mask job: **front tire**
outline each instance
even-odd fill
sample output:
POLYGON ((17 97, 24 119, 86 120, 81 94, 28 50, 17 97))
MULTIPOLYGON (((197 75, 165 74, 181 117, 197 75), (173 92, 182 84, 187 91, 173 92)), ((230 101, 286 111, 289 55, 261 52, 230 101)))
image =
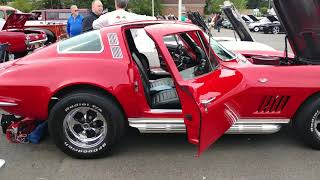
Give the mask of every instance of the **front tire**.
POLYGON ((304 144, 305 144, 315 149, 319 149, 320 151, 320 96, 318 95, 319 96, 313 98, 309 100, 300 108, 295 117, 293 127, 304 144))
POLYGON ((51 110, 49 118, 49 130, 50 134, 58 148, 70 156, 77 158, 96 158, 105 156, 109 154, 116 143, 120 139, 124 126, 124 115, 115 102, 109 98, 94 92, 77 92, 69 95, 60 100, 51 110))
POLYGON ((260 30, 260 28, 258 27, 254 27, 253 30, 255 32, 259 32, 260 30))

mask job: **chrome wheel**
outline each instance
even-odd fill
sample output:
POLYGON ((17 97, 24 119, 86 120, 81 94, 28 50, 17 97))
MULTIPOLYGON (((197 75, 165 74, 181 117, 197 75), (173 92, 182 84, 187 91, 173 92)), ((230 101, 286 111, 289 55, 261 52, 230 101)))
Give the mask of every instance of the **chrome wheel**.
POLYGON ((317 113, 316 117, 313 118, 315 118, 313 124, 314 129, 318 137, 320 137, 320 113, 317 113))
POLYGON ((107 132, 107 121, 100 112, 92 108, 86 107, 78 107, 69 112, 65 117, 63 123, 64 132, 68 140, 74 145, 78 147, 85 148, 91 148, 96 146, 103 142, 106 136, 107 132))
POLYGON ((276 26, 277 27, 273 27, 273 34, 278 34, 280 32, 280 28, 276 26))
POLYGON ((253 31, 254 29, 254 32, 259 32, 260 28, 258 27, 254 27, 253 31))

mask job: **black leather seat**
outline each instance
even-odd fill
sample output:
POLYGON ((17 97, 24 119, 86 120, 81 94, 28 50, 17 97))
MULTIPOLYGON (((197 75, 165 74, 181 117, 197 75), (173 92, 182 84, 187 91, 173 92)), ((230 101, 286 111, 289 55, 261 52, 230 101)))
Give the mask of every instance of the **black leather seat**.
POLYGON ((148 85, 149 88, 151 93, 153 94, 158 92, 164 90, 172 89, 174 86, 173 80, 170 78, 163 78, 155 80, 154 80, 150 82, 148 75, 150 70, 148 70, 148 60, 146 56, 140 53, 136 47, 131 33, 129 29, 127 32, 126 30, 126 35, 128 42, 130 50, 134 55, 135 53, 135 60, 138 60, 142 66, 138 68, 140 68, 141 74, 145 80, 146 79, 149 82, 148 85))
POLYGON ((141 79, 143 84, 144 90, 146 97, 148 103, 152 109, 181 109, 179 98, 176 91, 172 86, 174 85, 171 78, 165 78, 154 81, 151 84, 146 74, 143 65, 137 55, 133 51, 132 55, 133 59, 138 67, 141 79), (172 85, 170 88, 166 85, 170 83, 172 83, 172 85), (153 88, 153 90, 158 87, 157 91, 152 91, 153 88), (163 89, 160 88, 162 87, 163 89))

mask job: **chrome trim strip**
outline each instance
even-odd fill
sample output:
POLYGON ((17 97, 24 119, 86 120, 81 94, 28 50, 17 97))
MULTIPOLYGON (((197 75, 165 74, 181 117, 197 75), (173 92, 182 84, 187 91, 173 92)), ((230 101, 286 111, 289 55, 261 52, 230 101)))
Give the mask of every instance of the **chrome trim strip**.
POLYGON ((267 119, 251 118, 241 118, 236 122, 243 124, 258 124, 256 123, 263 124, 286 124, 290 122, 290 119, 281 118, 275 119, 267 119))
POLYGON ((29 45, 33 45, 37 43, 47 42, 45 41, 49 40, 47 38, 45 39, 34 41, 29 42, 29 45))
POLYGON ((11 106, 16 106, 19 104, 15 103, 5 102, 0 102, 0 106, 6 106, 10 107, 11 106))
POLYGON ((161 119, 147 118, 129 118, 129 125, 132 127, 139 129, 140 132, 143 133, 186 133, 186 129, 185 127, 184 120, 179 118, 165 118, 161 119))
POLYGON ((148 112, 155 113, 182 113, 182 109, 152 109, 148 112))
POLYGON ((236 124, 231 127, 230 128, 226 133, 227 134, 270 134, 278 132, 281 128, 281 125, 277 124, 278 125, 274 124, 236 124))
MULTIPOLYGON (((186 128, 183 119, 179 118, 128 118, 129 126, 136 128, 142 133, 186 133, 186 128)), ((287 119, 241 119, 235 123, 225 134, 270 134, 278 132, 281 128, 283 124, 287 123, 290 121, 287 119), (253 120, 257 120, 254 123, 253 120)))

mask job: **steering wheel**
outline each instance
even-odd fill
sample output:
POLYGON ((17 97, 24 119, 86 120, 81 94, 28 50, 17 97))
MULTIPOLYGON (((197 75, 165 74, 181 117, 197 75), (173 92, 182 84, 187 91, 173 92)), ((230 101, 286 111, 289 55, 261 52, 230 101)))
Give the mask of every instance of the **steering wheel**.
POLYGON ((196 46, 195 49, 195 51, 197 55, 197 60, 198 64, 199 65, 195 66, 195 73, 199 75, 203 74, 204 72, 205 74, 207 63, 207 58, 205 52, 198 46, 196 46))
POLYGON ((188 63, 190 59, 190 58, 186 56, 184 50, 183 52, 183 47, 180 43, 176 48, 172 54, 174 58, 173 58, 178 69, 180 70, 184 64, 188 63))

